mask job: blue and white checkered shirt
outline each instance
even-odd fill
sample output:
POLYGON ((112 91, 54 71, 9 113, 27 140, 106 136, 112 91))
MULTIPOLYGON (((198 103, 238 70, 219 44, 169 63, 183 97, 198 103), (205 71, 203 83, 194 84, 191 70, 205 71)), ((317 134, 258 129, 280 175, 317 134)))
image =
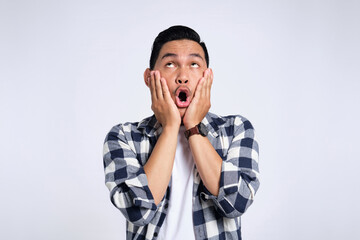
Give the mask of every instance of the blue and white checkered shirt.
MULTIPOLYGON (((240 217, 253 202, 255 194, 259 187, 258 150, 258 144, 255 138, 254 129, 251 123, 245 118, 239 115, 222 117, 208 112, 202 122, 209 131, 208 138, 212 145, 223 160, 221 169, 220 186, 218 196, 212 195, 205 187, 195 166, 194 172, 193 195, 193 223, 196 240, 241 239, 241 228, 240 217)), ((156 239, 168 211, 168 204, 171 192, 171 180, 164 197, 160 203, 156 205, 149 187, 146 175, 143 168, 147 161, 162 131, 161 126, 154 116, 145 119, 140 122, 120 124, 113 127, 106 137, 104 145, 103 155, 106 185, 110 191, 110 197, 112 202, 123 214, 127 220, 127 239, 145 240, 156 239)))

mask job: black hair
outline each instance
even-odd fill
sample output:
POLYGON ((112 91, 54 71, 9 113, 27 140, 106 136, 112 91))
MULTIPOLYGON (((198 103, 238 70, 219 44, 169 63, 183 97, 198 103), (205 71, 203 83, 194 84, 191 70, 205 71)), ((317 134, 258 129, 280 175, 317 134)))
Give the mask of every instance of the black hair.
POLYGON ((208 68, 209 64, 209 57, 207 49, 205 43, 201 41, 199 34, 197 32, 190 28, 185 26, 177 25, 178 26, 173 26, 159 33, 159 34, 155 39, 152 48, 150 59, 150 68, 152 71, 154 67, 159 54, 161 49, 164 44, 170 41, 188 39, 186 40, 191 40, 197 42, 202 48, 204 52, 206 63, 208 68))

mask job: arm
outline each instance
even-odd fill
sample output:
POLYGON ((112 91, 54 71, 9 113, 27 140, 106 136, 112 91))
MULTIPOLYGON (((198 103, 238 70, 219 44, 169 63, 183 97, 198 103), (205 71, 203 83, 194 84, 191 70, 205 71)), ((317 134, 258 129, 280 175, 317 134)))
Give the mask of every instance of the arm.
POLYGON ((221 168, 219 192, 217 196, 205 191, 203 194, 206 199, 213 201, 219 213, 226 217, 240 217, 253 202, 254 197, 259 187, 258 149, 258 145, 253 127, 247 119, 238 116, 233 120, 235 121, 228 126, 225 127, 229 129, 225 132, 231 132, 233 136, 228 136, 223 132, 224 137, 229 139, 230 143, 227 153, 224 157, 221 168))
MULTIPOLYGON (((207 138, 199 135, 192 135, 189 139, 189 143, 197 169, 204 184, 211 194, 218 195, 220 178, 222 161, 221 157, 218 154, 207 138)), ((204 73, 203 78, 199 82, 195 92, 194 98, 186 112, 183 121, 186 129, 192 128, 202 120, 208 112, 210 108, 210 92, 213 79, 213 74, 211 69, 207 69, 204 73)))
POLYGON ((170 179, 177 141, 177 136, 180 123, 180 116, 176 107, 172 101, 175 109, 168 106, 171 99, 166 84, 165 79, 160 79, 160 73, 152 73, 150 89, 152 97, 152 108, 158 121, 162 124, 163 130, 152 152, 150 157, 144 167, 139 162, 131 138, 131 126, 125 125, 120 125, 115 127, 110 131, 105 140, 103 154, 106 185, 110 191, 111 202, 118 208, 129 221, 136 225, 141 226, 147 225, 153 218, 157 210, 157 206, 164 195, 170 179))
POLYGON ((160 71, 152 71, 148 80, 148 85, 151 91, 152 103, 152 108, 158 121, 162 124, 163 130, 152 152, 150 157, 144 167, 144 169, 148 179, 150 189, 154 197, 155 203, 156 205, 160 203, 165 193, 171 177, 175 155, 177 142, 177 138, 181 121, 179 112, 170 95, 165 79, 160 77, 160 71))
POLYGON ((204 137, 200 135, 194 135, 189 138, 189 143, 196 166, 202 180, 204 184, 209 191, 212 195, 216 196, 218 195, 220 179, 221 171, 222 160, 211 144, 207 137, 204 137))
POLYGON ((149 187, 155 200, 155 204, 158 205, 164 196, 171 177, 175 154, 176 149, 178 129, 164 129, 159 138, 148 161, 147 162, 144 167, 145 172, 148 179, 149 187))
MULTIPOLYGON (((205 198, 213 201, 219 213, 226 217, 237 217, 244 213, 253 201, 256 192, 259 186, 258 173, 258 145, 255 136, 254 130, 251 124, 247 119, 236 117, 233 123, 227 127, 234 134, 228 137, 225 132, 222 137, 228 138, 231 142, 224 159, 220 157, 211 144, 208 139, 198 135, 194 135, 189 138, 189 142, 196 165, 203 183, 206 189, 203 194, 205 198)), ((213 75, 211 70, 204 71, 204 78, 200 81, 196 90, 195 97, 184 117, 184 126, 188 129, 198 124, 204 118, 210 107, 210 90, 213 79, 213 75)))
POLYGON ((131 126, 127 125, 120 125, 113 127, 106 137, 103 149, 103 157, 105 172, 105 182, 110 192, 111 203, 120 210, 127 220, 138 226, 143 226, 149 223, 155 215, 157 209, 151 192, 148 186, 148 182, 143 168, 137 158, 132 142, 128 133, 131 132, 131 126))

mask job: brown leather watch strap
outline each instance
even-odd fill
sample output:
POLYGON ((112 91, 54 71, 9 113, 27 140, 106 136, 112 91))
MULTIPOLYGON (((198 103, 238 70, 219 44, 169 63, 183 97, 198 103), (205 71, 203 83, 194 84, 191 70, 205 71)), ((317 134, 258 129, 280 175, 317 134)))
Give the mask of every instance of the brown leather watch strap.
POLYGON ((196 126, 189 129, 184 132, 186 138, 189 139, 189 137, 196 134, 200 134, 198 127, 198 125, 196 125, 196 126))

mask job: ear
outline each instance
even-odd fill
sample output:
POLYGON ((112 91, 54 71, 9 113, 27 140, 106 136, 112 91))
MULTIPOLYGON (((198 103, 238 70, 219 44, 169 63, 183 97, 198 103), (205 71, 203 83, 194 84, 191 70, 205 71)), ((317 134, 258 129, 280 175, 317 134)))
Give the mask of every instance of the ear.
POLYGON ((148 67, 144 72, 144 81, 146 85, 146 86, 150 87, 149 84, 150 73, 151 71, 148 67))

